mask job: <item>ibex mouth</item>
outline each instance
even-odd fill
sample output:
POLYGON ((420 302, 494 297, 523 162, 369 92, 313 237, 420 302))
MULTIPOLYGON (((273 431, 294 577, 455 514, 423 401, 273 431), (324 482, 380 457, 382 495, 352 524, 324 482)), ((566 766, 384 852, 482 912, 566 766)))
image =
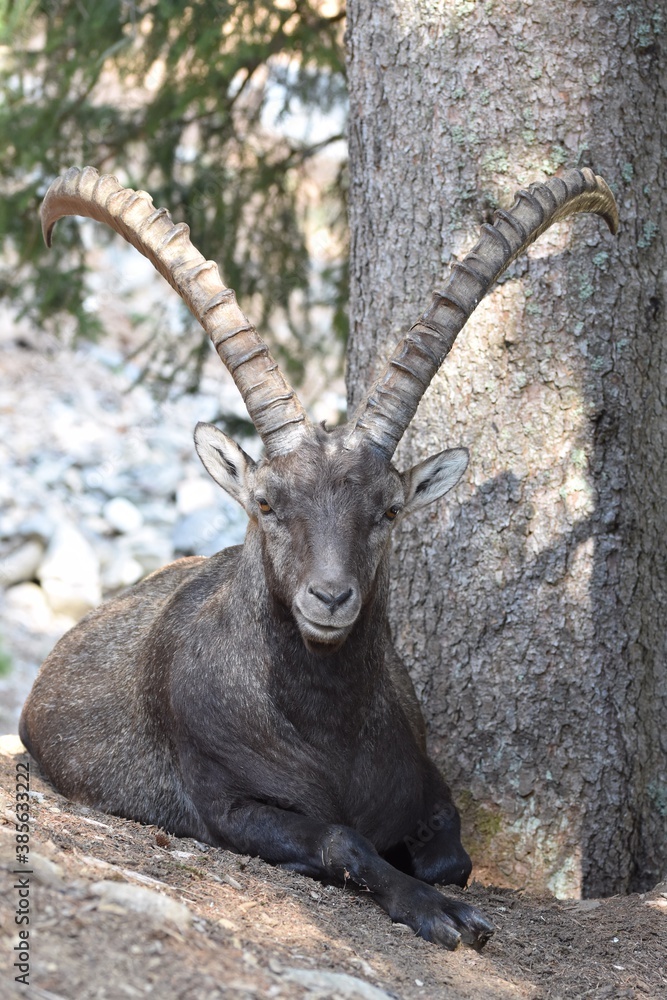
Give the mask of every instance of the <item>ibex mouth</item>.
POLYGON ((358 586, 355 581, 347 579, 334 579, 307 583, 301 586, 292 605, 292 611, 307 648, 318 647, 312 651, 325 652, 339 648, 348 636, 359 615, 361 604, 358 586))
POLYGON ((316 651, 320 651, 323 646, 329 647, 330 649, 337 648, 342 644, 349 634, 353 622, 343 626, 316 622, 306 617, 296 606, 293 611, 295 618, 305 644, 310 650, 313 645, 317 647, 316 651))

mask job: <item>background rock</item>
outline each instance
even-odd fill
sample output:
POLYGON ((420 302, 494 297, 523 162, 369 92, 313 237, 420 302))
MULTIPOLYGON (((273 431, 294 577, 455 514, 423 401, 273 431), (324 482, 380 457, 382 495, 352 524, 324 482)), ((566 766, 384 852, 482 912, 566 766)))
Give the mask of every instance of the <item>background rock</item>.
POLYGON ((247 517, 240 507, 237 512, 232 509, 223 509, 211 506, 195 510, 178 520, 173 531, 173 543, 175 551, 182 555, 200 555, 209 556, 225 547, 238 543, 243 537, 247 517))
POLYGON ((78 619, 98 604, 101 599, 101 590, 98 559, 93 548, 83 535, 71 524, 63 522, 56 530, 48 549, 37 571, 37 576, 50 604, 54 611, 78 619))
POLYGON ((19 542, 16 547, 0 556, 0 586, 8 587, 18 583, 34 579, 37 570, 44 556, 45 548, 41 538, 31 538, 19 542))
POLYGON ((126 498, 119 496, 108 501, 103 507, 102 514, 107 523, 116 531, 120 533, 130 533, 138 530, 142 527, 144 520, 143 515, 136 505, 126 498))

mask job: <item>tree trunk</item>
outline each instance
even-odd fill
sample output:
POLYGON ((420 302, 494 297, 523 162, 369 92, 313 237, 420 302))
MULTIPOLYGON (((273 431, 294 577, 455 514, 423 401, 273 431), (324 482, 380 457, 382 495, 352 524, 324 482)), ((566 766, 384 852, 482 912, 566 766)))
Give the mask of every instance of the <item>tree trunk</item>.
POLYGON ((660 61, 663 27, 659 2, 461 0, 349 0, 351 282, 350 403, 355 404, 397 339, 426 306, 450 259, 468 250, 496 205, 509 206, 517 189, 567 166, 591 166, 608 180, 618 199, 622 229, 614 241, 598 218, 580 217, 555 227, 517 263, 477 310, 426 394, 396 456, 399 469, 445 446, 467 445, 472 453, 467 479, 452 500, 411 519, 396 536, 392 606, 394 637, 415 681, 427 717, 431 750, 459 798, 478 875, 568 896, 606 894, 648 888, 667 870, 667 474, 667 365, 664 316, 667 226, 667 101, 660 61))

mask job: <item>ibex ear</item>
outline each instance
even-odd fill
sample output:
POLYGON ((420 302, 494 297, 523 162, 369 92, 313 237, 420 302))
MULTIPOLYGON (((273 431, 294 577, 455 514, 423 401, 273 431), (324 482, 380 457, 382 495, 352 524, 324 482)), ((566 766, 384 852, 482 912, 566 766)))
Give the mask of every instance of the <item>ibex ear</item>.
POLYGON ((251 495, 251 486, 250 481, 255 465, 254 461, 228 436, 211 424, 200 422, 196 425, 194 436, 196 450, 206 470, 221 487, 245 509, 248 509, 251 495))
POLYGON ((403 474, 406 490, 405 513, 410 513, 440 498, 458 483, 468 465, 469 454, 466 448, 459 448, 444 451, 425 460, 403 474))

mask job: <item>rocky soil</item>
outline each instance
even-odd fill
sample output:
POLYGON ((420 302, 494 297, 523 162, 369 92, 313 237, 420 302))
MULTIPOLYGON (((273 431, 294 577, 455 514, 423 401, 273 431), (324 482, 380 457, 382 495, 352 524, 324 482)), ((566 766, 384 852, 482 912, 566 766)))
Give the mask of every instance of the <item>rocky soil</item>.
POLYGON ((309 1000, 511 1000, 656 1000, 667 995, 667 884, 646 895, 601 900, 563 901, 474 884, 464 895, 492 917, 498 932, 481 954, 464 947, 452 954, 415 937, 407 928, 394 924, 363 894, 325 886, 265 864, 74 805, 56 793, 30 764, 30 989, 15 984, 12 953, 18 944, 16 875, 16 865, 15 798, 17 764, 30 760, 15 740, 3 740, 0 752, 0 996, 43 1000, 115 1000, 150 996, 166 1000, 219 1000, 223 998, 303 998, 309 1000))

